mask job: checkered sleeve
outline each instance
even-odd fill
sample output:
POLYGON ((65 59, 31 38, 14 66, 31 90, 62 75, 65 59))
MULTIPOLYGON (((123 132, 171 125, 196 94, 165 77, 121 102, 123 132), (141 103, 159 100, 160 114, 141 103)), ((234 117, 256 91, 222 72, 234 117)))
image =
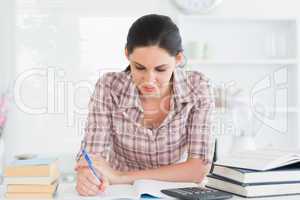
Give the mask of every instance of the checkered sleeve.
POLYGON ((112 99, 110 93, 110 85, 109 76, 105 75, 100 78, 96 84, 94 92, 90 99, 89 105, 88 106, 89 110, 85 129, 85 133, 84 137, 82 141, 80 150, 77 155, 76 159, 79 160, 81 156, 82 149, 86 149, 86 151, 97 156, 101 156, 106 159, 108 155, 108 151, 110 147, 111 135, 111 119, 112 99))
POLYGON ((212 88, 208 80, 205 80, 200 83, 197 94, 200 98, 198 100, 192 108, 189 114, 188 121, 187 129, 188 147, 188 158, 199 158, 203 160, 205 164, 212 163, 213 157, 215 140, 214 136, 212 132, 212 125, 213 111, 215 106, 212 88))

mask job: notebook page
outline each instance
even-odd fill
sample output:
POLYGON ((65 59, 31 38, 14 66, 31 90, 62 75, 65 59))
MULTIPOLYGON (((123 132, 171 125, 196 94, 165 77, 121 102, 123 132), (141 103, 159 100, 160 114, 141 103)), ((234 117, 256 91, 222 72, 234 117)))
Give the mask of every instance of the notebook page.
POLYGON ((170 182, 151 180, 137 180, 136 182, 135 180, 134 186, 136 189, 139 196, 140 197, 143 195, 147 195, 158 198, 175 199, 171 197, 164 194, 160 192, 160 190, 165 189, 175 188, 184 187, 195 187, 199 186, 199 185, 195 183, 175 182, 170 182))
POLYGON ((121 198, 125 198, 138 199, 138 194, 136 190, 133 185, 127 184, 120 184, 116 185, 112 185, 108 186, 105 192, 97 196, 101 197, 101 199, 105 198, 114 199, 121 198))
POLYGON ((75 184, 61 184, 58 189, 58 193, 56 198, 60 200, 100 200, 98 199, 107 200, 114 200, 122 198, 134 199, 138 199, 138 197, 137 193, 135 189, 132 185, 125 185, 127 184, 121 185, 109 185, 105 192, 100 194, 96 196, 84 197, 79 195, 76 190, 75 188, 75 184))

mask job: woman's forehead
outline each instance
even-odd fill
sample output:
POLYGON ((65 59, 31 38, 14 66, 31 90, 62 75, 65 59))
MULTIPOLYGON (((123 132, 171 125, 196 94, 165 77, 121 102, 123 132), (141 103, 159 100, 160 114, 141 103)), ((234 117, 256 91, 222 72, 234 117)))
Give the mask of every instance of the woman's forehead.
POLYGON ((174 57, 173 57, 165 50, 164 49, 157 46, 149 46, 147 47, 141 47, 135 48, 133 52, 130 54, 129 58, 136 63, 137 63, 146 67, 156 67, 162 65, 167 65, 173 62, 174 61, 174 57))

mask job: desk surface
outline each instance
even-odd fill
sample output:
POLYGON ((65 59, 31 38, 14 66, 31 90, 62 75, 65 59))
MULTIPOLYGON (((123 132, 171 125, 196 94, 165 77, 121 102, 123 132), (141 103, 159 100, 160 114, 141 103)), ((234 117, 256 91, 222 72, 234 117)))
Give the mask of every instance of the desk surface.
MULTIPOLYGON (((71 184, 63 183, 64 184, 60 184, 57 195, 54 200, 99 200, 99 196, 93 197, 85 197, 79 196, 75 190, 75 184, 71 184)), ((278 197, 258 198, 249 198, 252 200, 294 200, 298 200, 300 199, 300 195, 296 195, 298 196, 286 196, 278 197)), ((4 187, 5 186, 1 185, 0 190, 0 199, 4 199, 4 187)), ((235 196, 230 200, 245 200, 248 198, 237 197, 239 196, 235 196)), ((107 199, 117 199, 115 198, 101 198, 102 200, 107 199)), ((23 199, 18 199, 21 200, 23 199)), ((37 200, 39 199, 34 199, 37 200)))

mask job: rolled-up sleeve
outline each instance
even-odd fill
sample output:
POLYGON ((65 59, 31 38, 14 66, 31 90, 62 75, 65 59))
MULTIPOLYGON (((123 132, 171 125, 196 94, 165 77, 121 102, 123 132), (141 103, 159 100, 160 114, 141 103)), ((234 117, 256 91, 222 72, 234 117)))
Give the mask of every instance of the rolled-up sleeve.
POLYGON ((104 158, 107 158, 111 142, 111 126, 112 122, 111 118, 112 102, 110 92, 110 82, 108 77, 109 76, 105 75, 99 79, 96 84, 94 92, 90 99, 89 106, 88 105, 89 110, 86 124, 85 129, 85 133, 84 137, 82 141, 80 150, 77 155, 77 160, 79 160, 81 156, 82 149, 84 149, 88 152, 97 156, 100 156, 104 158))
POLYGON ((187 130, 188 158, 200 158, 205 164, 212 163, 213 157, 214 152, 215 138, 212 132, 212 127, 213 113, 215 106, 213 94, 211 84, 207 81, 202 81, 198 89, 199 89, 198 99, 190 111, 188 118, 187 130))

